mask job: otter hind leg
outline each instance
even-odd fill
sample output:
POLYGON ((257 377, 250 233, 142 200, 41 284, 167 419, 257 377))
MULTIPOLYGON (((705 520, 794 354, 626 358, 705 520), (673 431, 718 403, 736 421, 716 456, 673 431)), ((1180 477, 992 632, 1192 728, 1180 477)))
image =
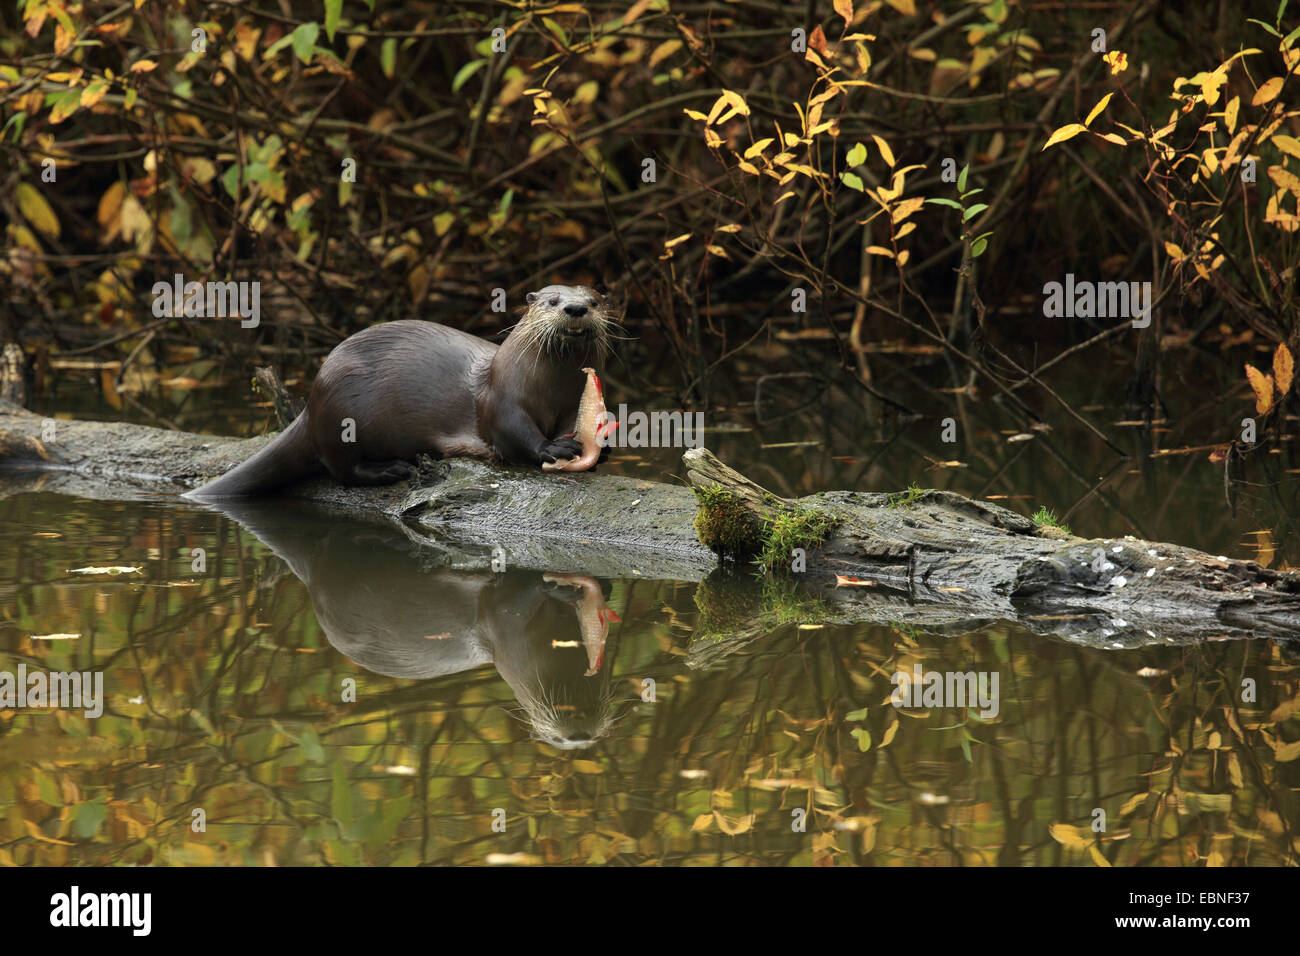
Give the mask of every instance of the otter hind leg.
POLYGON ((388 484, 412 477, 418 471, 412 463, 399 459, 376 461, 359 460, 343 462, 327 462, 331 476, 342 484, 349 486, 372 486, 388 484))

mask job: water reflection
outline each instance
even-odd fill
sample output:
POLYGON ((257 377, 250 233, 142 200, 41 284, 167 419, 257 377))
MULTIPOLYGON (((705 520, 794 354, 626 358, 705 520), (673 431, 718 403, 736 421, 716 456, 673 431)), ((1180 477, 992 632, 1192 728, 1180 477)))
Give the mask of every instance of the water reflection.
MULTIPOLYGON (((478 570, 452 568, 453 559, 472 564, 474 555, 461 551, 431 552, 394 525, 341 518, 304 503, 276 500, 266 503, 224 502, 219 509, 255 536, 288 565, 307 588, 317 620, 331 644, 355 663, 379 675, 412 680, 438 679, 491 663, 516 696, 520 712, 537 738, 559 749, 585 749, 607 733, 613 720, 613 692, 608 672, 603 667, 610 623, 619 619, 596 578, 580 574, 522 569, 478 570)), ((500 567, 504 552, 490 558, 500 567)))

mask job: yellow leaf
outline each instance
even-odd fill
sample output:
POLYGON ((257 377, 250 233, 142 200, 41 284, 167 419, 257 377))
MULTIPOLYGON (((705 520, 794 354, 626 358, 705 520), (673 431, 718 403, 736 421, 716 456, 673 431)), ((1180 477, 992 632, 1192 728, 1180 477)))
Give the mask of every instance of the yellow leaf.
POLYGON ((885 256, 890 258, 894 258, 894 253, 889 249, 873 245, 867 247, 865 251, 869 254, 885 256))
POLYGON ((916 222, 908 222, 901 227, 896 234, 895 239, 901 239, 908 235, 912 231, 916 228, 916 222))
POLYGON ((741 159, 738 164, 740 169, 748 174, 756 176, 760 175, 759 169, 747 161, 741 159))
POLYGON ((1099 867, 1112 867, 1109 862, 1100 851, 1096 844, 1092 844, 1088 848, 1089 855, 1099 867))
POLYGON ((1288 762, 1297 759, 1300 755, 1300 740, 1278 745, 1275 750, 1275 759, 1279 762, 1288 762))
POLYGON ((879 746, 882 749, 890 744, 897 733, 900 726, 900 722, 896 720, 884 733, 879 746))
POLYGON ((97 212, 97 222, 102 227, 106 227, 117 219, 125 193, 126 187, 124 182, 116 181, 110 185, 99 201, 97 212))
POLYGON ((750 115, 750 110, 744 99, 739 94, 729 90, 724 89, 722 92, 722 97, 736 112, 746 116, 750 115))
POLYGON ((1283 85, 1283 77, 1273 77, 1260 86, 1252 99, 1252 105, 1257 106, 1265 104, 1271 101, 1277 97, 1283 85))
POLYGON ((1247 362, 1245 369, 1249 383, 1256 396, 1256 409, 1258 414, 1266 414, 1273 405, 1273 382, 1271 377, 1266 376, 1247 362))
POLYGON ((697 832, 706 830, 712 825, 714 818, 712 813, 705 813, 697 816, 692 825, 692 831, 697 832))
POLYGON ((886 141, 878 135, 873 134, 872 137, 886 162, 892 168, 895 164, 895 157, 886 141))
POLYGON ((1064 126, 1053 132, 1046 144, 1042 147, 1042 151, 1055 144, 1068 140, 1081 133, 1087 131, 1087 127, 1081 124, 1073 123, 1064 126))
POLYGON ((96 80, 88 85, 81 93, 79 103, 84 108, 91 108, 103 99, 109 88, 108 83, 103 80, 96 80))
POLYGON ((753 813, 730 819, 719 811, 715 810, 713 816, 722 832, 728 835, 736 835, 750 830, 757 816, 753 813))
POLYGON ((1057 842, 1070 847, 1082 847, 1091 842, 1091 832, 1071 825, 1058 823, 1049 825, 1049 833, 1057 842))
POLYGON ((1289 191, 1300 198, 1300 177, 1280 166, 1270 166, 1268 170, 1269 176, 1279 188, 1289 191))
POLYGON ((1294 365, 1293 358, 1286 344, 1280 344, 1276 349, 1273 359, 1273 375, 1277 391, 1280 396, 1284 396, 1289 393, 1293 381, 1294 365))
POLYGON ((844 19, 846 27, 850 25, 853 17, 853 7, 852 0, 833 0, 833 7, 836 13, 844 19))
POLYGON ((898 203, 894 208, 891 217, 892 223, 897 223, 901 222, 922 206, 925 200, 924 197, 915 197, 898 203))
POLYGON ((1127 55, 1120 51, 1112 51, 1103 55, 1103 59, 1110 67, 1111 75, 1115 75, 1125 71, 1127 68, 1127 55))
POLYGON ((60 225, 56 215, 46 200, 36 188, 27 183, 20 183, 16 188, 16 198, 20 212, 29 224, 38 231, 51 238, 58 238, 60 234, 60 225))
POLYGON ((1300 141, 1295 138, 1288 135, 1278 134, 1273 136, 1271 142, 1281 151, 1299 159, 1300 157, 1300 141))
POLYGON ((1240 98, 1235 95, 1225 108, 1223 120, 1227 131, 1230 134, 1234 133, 1238 116, 1240 104, 1240 98))
POLYGON ((1103 139, 1114 144, 1121 146, 1127 145, 1127 141, 1121 136, 1115 133, 1107 133, 1105 134, 1098 134, 1103 139))
POLYGON ((708 118, 706 114, 690 109, 683 109, 683 112, 688 115, 688 117, 694 120, 701 120, 707 122, 708 118))
POLYGON ((145 58, 134 63, 130 68, 130 72, 134 73, 145 72, 150 72, 157 68, 157 62, 145 58))
POLYGON ((1185 254, 1177 244, 1166 241, 1164 245, 1167 253, 1174 261, 1180 261, 1185 258, 1185 254))
POLYGON ((899 252, 896 258, 896 262, 900 268, 905 266, 910 257, 910 250, 904 249, 899 252))
POLYGON ((745 159, 750 159, 759 154, 769 145, 774 141, 773 138, 764 138, 757 141, 748 148, 743 155, 745 159))
POLYGON ((665 41, 657 46, 650 56, 648 63, 649 67, 653 68, 665 59, 679 50, 683 45, 681 40, 675 39, 671 39, 665 41))
POLYGON ((886 0, 889 6, 905 15, 912 16, 916 15, 916 10, 914 0, 886 0))
POLYGON ((1084 122, 1085 127, 1090 127, 1091 123, 1100 113, 1104 111, 1110 100, 1114 94, 1112 92, 1106 94, 1094 107, 1090 112, 1084 122))

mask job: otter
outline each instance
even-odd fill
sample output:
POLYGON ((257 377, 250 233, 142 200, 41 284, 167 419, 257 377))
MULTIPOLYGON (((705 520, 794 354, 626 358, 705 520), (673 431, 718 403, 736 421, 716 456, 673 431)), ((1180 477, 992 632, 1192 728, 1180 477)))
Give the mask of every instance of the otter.
POLYGON ((313 384, 305 410, 276 438, 243 463, 186 495, 198 499, 247 497, 269 492, 296 480, 324 472, 346 486, 382 485, 412 476, 416 455, 476 457, 535 467, 580 457, 584 451, 577 433, 579 407, 587 380, 586 367, 598 367, 608 351, 612 320, 604 297, 590 288, 552 285, 527 294, 528 309, 500 346, 448 326, 421 320, 400 320, 372 326, 345 339, 328 354, 313 384))

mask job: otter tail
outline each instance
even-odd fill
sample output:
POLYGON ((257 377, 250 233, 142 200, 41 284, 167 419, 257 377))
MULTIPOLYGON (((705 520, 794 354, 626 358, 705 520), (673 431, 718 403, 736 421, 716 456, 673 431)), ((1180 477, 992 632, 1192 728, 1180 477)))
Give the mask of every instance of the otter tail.
POLYGON ((218 478, 186 493, 184 497, 196 499, 209 499, 247 497, 270 491, 321 470, 319 460, 311 445, 304 411, 273 440, 250 457, 218 478))

